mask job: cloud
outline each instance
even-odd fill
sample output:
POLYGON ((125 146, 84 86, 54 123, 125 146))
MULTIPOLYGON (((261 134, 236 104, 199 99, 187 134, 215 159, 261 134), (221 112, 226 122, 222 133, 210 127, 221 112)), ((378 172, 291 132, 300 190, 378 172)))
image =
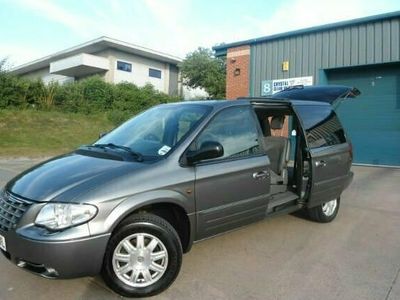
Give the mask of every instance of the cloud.
POLYGON ((84 29, 87 28, 91 25, 89 19, 71 12, 61 6, 57 5, 55 1, 43 0, 17 0, 13 3, 20 5, 22 8, 27 9, 38 14, 42 17, 54 22, 61 24, 70 29, 80 36, 85 37, 87 36, 84 29))
MULTIPOLYGON (((238 27, 236 23, 233 27, 226 24, 223 18, 217 20, 208 17, 208 16, 196 11, 194 2, 185 0, 171 0, 167 1, 159 0, 142 0, 145 8, 151 17, 151 22, 154 30, 151 31, 151 39, 148 41, 149 47, 167 52, 183 57, 189 52, 193 51, 200 46, 205 47, 211 47, 216 44, 225 41, 226 38, 231 36, 238 31, 238 27)), ((205 6, 209 6, 211 11, 213 9, 212 2, 204 2, 205 6)), ((221 13, 227 13, 224 9, 221 13)))
POLYGON ((55 45, 55 40, 59 40, 59 28, 54 29, 54 36, 49 36, 46 43, 27 45, 23 36, 19 37, 20 50, 15 42, 11 45, 5 41, 1 41, 0 53, 14 53, 13 60, 19 63, 24 62, 29 58, 39 58, 55 47, 61 47, 59 50, 105 35, 114 38, 182 57, 187 53, 194 50, 199 46, 208 47, 224 42, 230 42, 247 39, 334 22, 381 13, 385 11, 398 9, 398 3, 393 0, 385 0, 385 3, 356 0, 315 1, 311 0, 291 0, 281 1, 276 5, 272 5, 267 2, 255 2, 254 7, 265 9, 265 13, 252 8, 251 4, 229 5, 231 1, 216 4, 211 1, 201 0, 112 0, 78 1, 26 0, 10 0, 7 4, 17 6, 29 14, 39 15, 43 21, 43 26, 54 24, 60 24, 76 38, 55 45), (40 55, 34 57, 32 53, 40 55), (32 47, 37 49, 32 52, 32 47))
POLYGON ((0 48, 0 59, 7 58, 7 62, 10 67, 14 67, 21 64, 38 59, 39 57, 43 56, 43 52, 35 47, 30 47, 28 48, 20 45, 10 44, 4 45, 3 43, 0 48))
POLYGON ((190 1, 176 0, 165 1, 159 0, 143 0, 143 3, 148 12, 152 17, 152 21, 155 22, 153 34, 154 41, 156 41, 169 51, 179 55, 183 55, 186 51, 193 43, 196 36, 195 28, 188 26, 190 13, 190 1))
POLYGON ((367 3, 361 0, 339 0, 331 1, 295 0, 281 4, 278 8, 272 15, 265 19, 256 18, 250 15, 245 15, 243 18, 249 29, 252 28, 253 35, 246 38, 255 38, 264 35, 268 35, 290 31, 314 26, 342 21, 382 13, 388 11, 388 5, 382 7, 379 2, 367 3))

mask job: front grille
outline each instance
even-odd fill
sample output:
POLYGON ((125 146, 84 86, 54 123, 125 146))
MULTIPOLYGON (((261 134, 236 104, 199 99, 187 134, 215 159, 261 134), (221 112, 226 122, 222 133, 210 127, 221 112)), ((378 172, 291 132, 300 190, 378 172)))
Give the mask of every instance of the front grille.
POLYGON ((0 231, 8 231, 12 228, 14 228, 20 219, 32 203, 32 202, 22 199, 11 194, 7 192, 5 192, 0 195, 0 231))

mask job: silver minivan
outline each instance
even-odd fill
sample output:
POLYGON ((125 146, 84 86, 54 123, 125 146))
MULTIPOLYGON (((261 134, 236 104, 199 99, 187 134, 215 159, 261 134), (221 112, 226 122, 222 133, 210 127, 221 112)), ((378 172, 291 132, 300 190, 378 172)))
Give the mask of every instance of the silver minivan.
POLYGON ((24 172, 13 179, 0 191, 0 248, 4 256, 19 267, 47 278, 69 278, 101 274, 109 287, 123 296, 136 297, 155 295, 170 286, 177 276, 181 266, 182 254, 189 251, 193 243, 268 217, 303 210, 307 211, 311 219, 318 222, 331 222, 338 213, 341 193, 351 183, 352 146, 332 106, 336 100, 353 98, 360 93, 357 89, 340 86, 323 86, 307 87, 297 86, 285 90, 269 98, 248 98, 235 101, 199 101, 160 105, 143 112, 103 136, 92 144, 83 146, 72 152, 46 161, 24 172))

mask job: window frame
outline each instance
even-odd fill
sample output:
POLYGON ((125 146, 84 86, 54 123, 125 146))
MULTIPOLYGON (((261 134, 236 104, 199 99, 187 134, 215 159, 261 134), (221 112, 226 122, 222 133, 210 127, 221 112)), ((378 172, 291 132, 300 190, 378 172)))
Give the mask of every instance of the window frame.
POLYGON ((125 61, 121 60, 118 60, 117 58, 116 63, 116 70, 119 71, 130 73, 133 73, 133 64, 130 62, 125 61), (127 65, 131 66, 130 67, 130 68, 129 72, 128 70, 119 69, 118 67, 120 63, 127 65))
POLYGON ((154 68, 149 67, 148 70, 148 77, 159 79, 162 79, 162 70, 154 68), (153 76, 151 75, 151 71, 154 71, 159 72, 159 77, 157 76, 153 76))
MULTIPOLYGON (((207 165, 211 164, 215 164, 234 161, 238 160, 242 160, 249 159, 262 156, 266 156, 266 155, 263 143, 261 142, 262 134, 260 126, 258 124, 258 120, 253 107, 251 104, 243 104, 239 105, 235 105, 221 108, 215 112, 207 122, 201 129, 193 139, 183 153, 182 158, 186 158, 187 153, 198 138, 214 119, 221 113, 229 109, 244 107, 250 110, 251 119, 254 123, 256 127, 258 145, 260 150, 259 153, 243 157, 226 157, 204 160, 196 163, 195 166, 207 165)), ((185 163, 186 167, 188 165, 185 163)))

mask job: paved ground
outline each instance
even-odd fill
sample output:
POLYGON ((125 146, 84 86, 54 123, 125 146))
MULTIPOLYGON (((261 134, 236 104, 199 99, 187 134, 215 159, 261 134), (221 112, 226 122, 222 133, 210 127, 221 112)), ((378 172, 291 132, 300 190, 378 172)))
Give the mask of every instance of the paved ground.
MULTIPOLYGON (((182 271, 173 286, 161 295, 152 299, 332 299, 400 299, 400 169, 354 167, 355 181, 343 196, 341 209, 336 220, 329 224, 317 224, 300 217, 290 215, 263 221, 228 234, 195 245, 190 253, 184 256, 182 271)), ((113 299, 120 298, 106 288, 100 278, 89 278, 53 281, 40 278, 20 270, 1 257, 0 262, 0 299, 113 299)), ((32 164, 29 160, 0 161, 0 185, 4 184, 11 176, 32 164)))

